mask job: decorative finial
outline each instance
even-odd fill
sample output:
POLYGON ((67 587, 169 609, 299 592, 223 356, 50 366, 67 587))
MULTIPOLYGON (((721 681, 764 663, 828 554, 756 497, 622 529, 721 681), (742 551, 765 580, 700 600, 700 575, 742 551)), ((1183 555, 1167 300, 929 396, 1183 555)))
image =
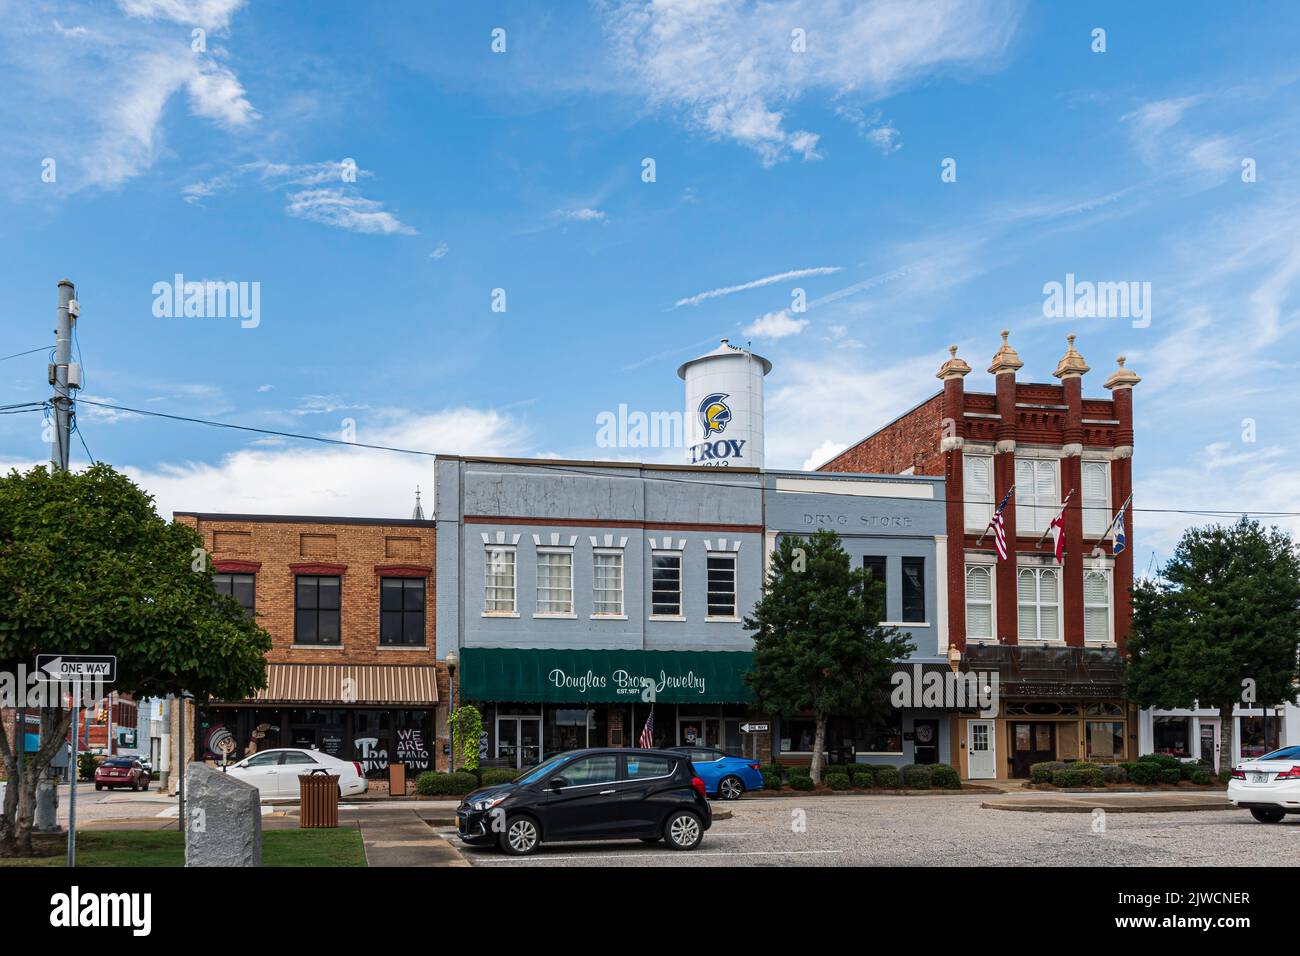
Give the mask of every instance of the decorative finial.
POLYGON ((1079 377, 1091 370, 1075 347, 1076 334, 1070 332, 1067 336, 1068 349, 1060 360, 1053 374, 1057 378, 1064 379, 1068 377, 1079 377))
POLYGON ((942 380, 946 380, 955 377, 963 377, 971 371, 969 364, 957 357, 958 346, 954 344, 948 347, 950 358, 944 362, 936 376, 942 380))
POLYGON ((1119 388, 1131 388, 1140 382, 1141 378, 1132 371, 1126 368, 1126 356, 1120 354, 1117 358, 1118 367, 1104 383, 1105 388, 1113 390, 1119 388))
POLYGON ((1016 352, 1009 344, 1010 330, 1001 330, 1002 344, 995 355, 988 371, 995 375, 1009 372, 1013 373, 1024 365, 1016 352))

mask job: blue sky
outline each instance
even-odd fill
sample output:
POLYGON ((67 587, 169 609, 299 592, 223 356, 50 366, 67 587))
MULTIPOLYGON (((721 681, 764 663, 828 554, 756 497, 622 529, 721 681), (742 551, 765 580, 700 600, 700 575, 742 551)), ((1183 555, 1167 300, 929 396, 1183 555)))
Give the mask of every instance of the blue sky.
MULTIPOLYGON (((932 393, 949 342, 975 367, 966 387, 989 390, 988 362, 1005 327, 1025 363, 1021 379, 1048 381, 1070 331, 1091 366, 1084 393, 1098 396, 1121 351, 1144 380, 1136 389, 1138 507, 1300 511, 1296 439, 1300 172, 1300 12, 1272 4, 1089 5, 1000 2, 577 3, 260 3, 255 0, 124 0, 86 4, 0 1, 0 55, 8 93, 0 104, 0 356, 50 343, 57 279, 77 282, 86 399, 335 438, 352 420, 357 441, 452 452, 678 460, 680 450, 597 448, 595 417, 622 404, 648 412, 681 406, 677 365, 729 336, 768 356, 768 465, 809 468, 932 393), (188 279, 260 283, 259 320, 155 316, 153 286, 180 273, 188 279), (1151 283, 1150 319, 1045 317, 1043 285, 1078 280, 1151 283), (804 288, 810 308, 791 313, 792 289, 804 288), (956 160, 956 182, 941 181, 943 160, 956 160), (506 312, 491 311, 493 289, 505 290, 506 312)), ((81 433, 94 456, 129 471, 170 509, 384 515, 409 513, 414 485, 432 486, 429 460, 263 438, 80 406, 81 433)), ((0 464, 21 465, 47 458, 38 415, 0 415, 0 464)), ((0 404, 45 398, 44 354, 0 361, 0 404)), ((1165 552, 1191 517, 1147 512, 1138 518, 1138 552, 1165 552)))

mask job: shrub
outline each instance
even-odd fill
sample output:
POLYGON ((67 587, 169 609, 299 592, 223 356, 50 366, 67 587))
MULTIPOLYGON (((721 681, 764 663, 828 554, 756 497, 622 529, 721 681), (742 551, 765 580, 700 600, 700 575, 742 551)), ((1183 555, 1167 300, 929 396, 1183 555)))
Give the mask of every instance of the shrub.
POLYGON ((1176 767, 1168 767, 1158 770, 1158 778, 1161 783, 1176 785, 1182 780, 1182 772, 1180 768, 1176 767))
POLYGON ((955 768, 949 765, 940 763, 931 766, 931 786, 936 789, 955 790, 962 788, 959 775, 955 768))
POLYGON ((1155 764, 1162 768, 1179 768, 1182 763, 1181 759, 1172 755, 1152 753, 1140 756, 1138 762, 1147 762, 1155 764))
POLYGON ((809 766, 792 766, 785 768, 787 776, 791 778, 798 776, 811 778, 811 771, 809 766))
POLYGON ((511 782, 520 775, 520 771, 512 768, 485 768, 478 774, 480 786, 489 786, 511 782))
POLYGON ((1064 769, 1053 771, 1052 776, 1052 783, 1056 786, 1062 788, 1097 787, 1103 787, 1105 782, 1103 773, 1100 767, 1088 765, 1078 766, 1072 765, 1064 769))
POLYGON ((1077 771, 1063 768, 1051 771, 1051 783, 1055 786, 1061 788, 1073 787, 1078 785, 1077 771))
POLYGON ((1134 769, 1140 766, 1139 762, 1133 761, 1131 762, 1125 762, 1119 765, 1123 771, 1126 779, 1133 782, 1134 769))
POLYGON ((1190 779, 1193 784, 1202 786, 1209 785, 1213 779, 1211 772, 1206 768, 1198 766, 1194 771, 1190 779))
POLYGON ((1182 762, 1179 768, 1182 780, 1191 780, 1196 772, 1202 768, 1197 763, 1187 762, 1182 762))
POLYGON ((870 765, 864 764, 853 764, 849 766, 849 773, 854 786, 862 788, 870 788, 875 785, 876 769, 870 765))
POLYGON ((851 785, 850 777, 848 773, 836 770, 827 774, 825 778, 825 783, 833 790, 840 791, 850 789, 851 785))
POLYGON ((930 789, 931 785, 931 765, 919 765, 913 764, 904 766, 900 773, 901 780, 904 789, 915 789, 919 790, 930 789))
POLYGON ((460 795, 468 793, 478 787, 477 777, 472 773, 460 771, 451 773, 428 771, 418 776, 416 787, 418 793, 422 795, 460 795))
POLYGON ((1141 786, 1148 786, 1155 783, 1159 769, 1152 761, 1140 761, 1132 765, 1128 774, 1130 781, 1141 786))
POLYGON ((899 789, 901 781, 901 776, 898 769, 890 766, 884 766, 876 769, 874 776, 875 785, 887 789, 899 789))
POLYGON ((1103 765, 1101 768, 1103 775, 1104 782, 1108 784, 1121 784, 1127 781, 1127 773, 1125 767, 1120 765, 1103 765))
POLYGON ((1226 768, 1219 771, 1218 776, 1219 783, 1224 785, 1228 784, 1231 778, 1231 774, 1232 772, 1230 768, 1226 768))
POLYGON ((1088 787, 1101 788, 1105 786, 1105 778, 1103 769, 1099 766, 1094 765, 1090 765, 1085 767, 1077 769, 1076 772, 1080 776, 1081 784, 1088 787))
POLYGON ((782 789, 782 777, 779 771, 775 772, 764 768, 761 772, 765 789, 774 790, 778 791, 782 789))
POLYGON ((801 775, 795 774, 791 774, 788 781, 791 788, 798 791, 809 791, 815 789, 810 775, 806 774, 801 775))
POLYGON ((1032 783, 1037 784, 1042 784, 1051 782, 1051 778, 1054 771, 1066 769, 1066 763, 1059 761, 1050 761, 1033 764, 1030 768, 1030 778, 1032 783))

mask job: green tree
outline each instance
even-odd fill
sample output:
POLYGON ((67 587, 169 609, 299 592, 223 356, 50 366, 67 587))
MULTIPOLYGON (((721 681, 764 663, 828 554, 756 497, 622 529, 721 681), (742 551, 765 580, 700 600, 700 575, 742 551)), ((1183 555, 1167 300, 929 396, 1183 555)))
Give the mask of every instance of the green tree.
MULTIPOLYGON (((265 685, 265 654, 271 647, 270 637, 229 597, 217 595, 201 537, 192 528, 160 519, 148 494, 107 465, 98 464, 78 473, 47 471, 44 467, 0 477, 0 673, 11 675, 34 669, 36 655, 46 653, 113 654, 118 661, 115 690, 140 697, 189 691, 201 702, 211 697, 242 699, 265 685)), ((0 754, 8 781, 0 824, 0 855, 30 855, 36 784, 67 737, 73 712, 57 700, 41 708, 41 745, 38 753, 26 755, 21 787, 16 786, 16 751, 0 721, 0 754)))
POLYGON ((854 568, 836 533, 823 529, 807 539, 783 535, 775 546, 766 592, 744 624, 755 633, 754 667, 745 677, 761 707, 782 718, 811 711, 816 719, 811 775, 816 784, 821 781, 827 719, 833 715, 853 715, 872 719, 887 710, 889 681, 896 662, 910 655, 912 644, 895 628, 878 625, 884 617, 884 588, 862 568, 854 568))
POLYGON ((1127 684, 1129 696, 1144 707, 1169 708, 1210 707, 1219 710, 1223 760, 1232 754, 1233 707, 1239 702, 1247 706, 1272 706, 1297 699, 1297 656, 1300 652, 1300 550, 1287 534, 1244 517, 1231 527, 1215 526, 1187 530, 1158 580, 1139 582, 1134 588, 1134 618, 1128 642, 1127 684))
POLYGON ((459 755, 461 769, 472 771, 477 770, 479 765, 479 744, 482 731, 482 718, 478 709, 472 705, 462 705, 453 712, 451 719, 452 731, 459 755))

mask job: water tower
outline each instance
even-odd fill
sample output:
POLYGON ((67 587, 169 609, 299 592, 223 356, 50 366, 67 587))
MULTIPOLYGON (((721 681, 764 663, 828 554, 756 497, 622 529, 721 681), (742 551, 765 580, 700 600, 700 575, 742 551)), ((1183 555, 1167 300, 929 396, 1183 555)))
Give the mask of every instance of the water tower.
POLYGON ((747 350, 733 346, 724 338, 717 349, 683 364, 677 374, 685 381, 687 460, 690 464, 718 467, 764 467, 764 415, 763 378, 773 369, 770 361, 747 350))

